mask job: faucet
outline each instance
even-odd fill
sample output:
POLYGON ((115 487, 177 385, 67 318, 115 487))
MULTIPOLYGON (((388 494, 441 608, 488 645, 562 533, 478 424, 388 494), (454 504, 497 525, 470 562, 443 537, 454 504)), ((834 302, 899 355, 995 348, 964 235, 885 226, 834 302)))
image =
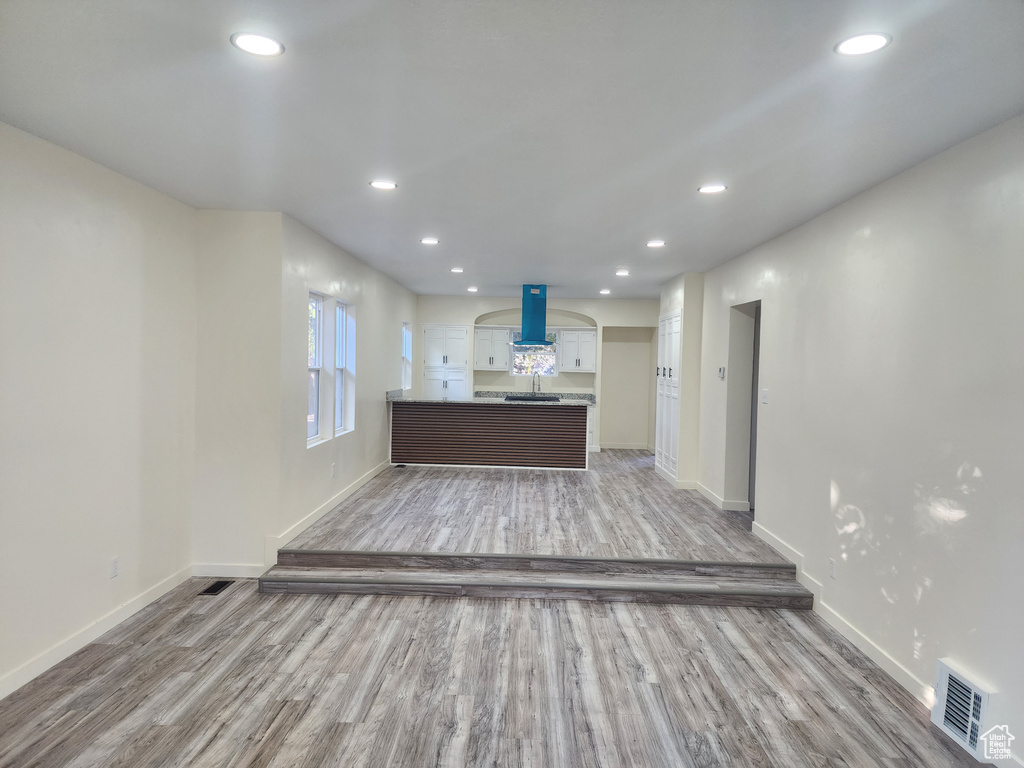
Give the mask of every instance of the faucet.
POLYGON ((533 375, 532 384, 531 383, 533 393, 536 394, 540 393, 540 381, 539 372, 535 372, 533 375))

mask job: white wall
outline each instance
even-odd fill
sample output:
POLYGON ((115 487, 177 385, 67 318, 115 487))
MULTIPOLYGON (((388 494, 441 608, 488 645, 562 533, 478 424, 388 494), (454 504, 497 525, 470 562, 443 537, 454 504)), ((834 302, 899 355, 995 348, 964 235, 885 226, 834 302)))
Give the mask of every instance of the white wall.
MULTIPOLYGON (((281 288, 280 415, 282 496, 269 532, 268 555, 389 464, 390 430, 385 390, 401 388, 402 322, 416 322, 416 295, 332 244, 289 217, 284 217, 284 244, 281 288), (306 448, 308 294, 312 290, 355 306, 356 327, 355 430, 306 448), (331 476, 331 464, 335 464, 335 477, 331 476)), ((333 393, 333 372, 328 370, 321 385, 333 393)), ((325 324, 333 324, 333 305, 325 313, 325 324)))
POLYGON ((198 360, 196 380, 197 413, 195 485, 193 495, 193 558, 200 572, 215 575, 249 575, 263 565, 265 538, 276 520, 281 503, 281 383, 279 374, 281 351, 281 264, 283 244, 283 216, 279 213, 200 211, 198 215, 198 360))
POLYGON ((278 549, 387 465, 390 439, 384 391, 401 387, 401 323, 415 320, 415 295, 281 213, 205 211, 199 213, 199 251, 200 275, 198 412, 194 536, 194 554, 199 572, 215 575, 257 575, 274 560, 278 549), (357 333, 355 371, 355 430, 333 437, 333 302, 325 302, 325 357, 321 386, 328 409, 323 426, 328 439, 306 447, 308 297, 311 290, 353 305, 357 333))
POLYGON ((651 406, 654 395, 654 368, 656 364, 656 347, 651 340, 657 336, 657 328, 634 328, 606 327, 603 334, 601 375, 603 399, 600 426, 602 448, 645 449, 653 443, 653 420, 651 416, 651 406))
POLYGON ((196 218, 195 210, 69 152, 0 123, 0 379, 0 690, 2 697, 186 577, 190 563, 189 497, 193 465, 194 433, 196 218), (120 557, 120 577, 108 579, 109 559, 120 557))
POLYGON ((816 594, 818 610, 912 690, 926 699, 938 657, 951 656, 1001 691, 992 715, 1016 733, 1024 732, 1024 666, 1020 659, 1024 573, 1024 524, 1017 481, 1024 462, 1024 316, 1019 307, 1024 280, 1024 116, 952 148, 748 254, 706 274, 704 292, 700 482, 712 493, 725 496, 726 387, 716 377, 717 368, 728 363, 731 306, 762 300, 760 386, 769 390, 769 404, 759 406, 756 526, 760 534, 796 560, 816 594), (837 560, 835 581, 827 575, 828 558, 837 560))

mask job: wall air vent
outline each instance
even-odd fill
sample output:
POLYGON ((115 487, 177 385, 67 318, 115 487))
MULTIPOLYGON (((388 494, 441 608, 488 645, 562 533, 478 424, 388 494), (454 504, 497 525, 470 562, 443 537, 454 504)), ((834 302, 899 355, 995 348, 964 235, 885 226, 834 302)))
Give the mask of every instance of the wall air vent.
POLYGON ((986 732, 990 698, 994 691, 963 670, 952 660, 947 658, 938 660, 938 666, 935 690, 936 699, 931 711, 931 721, 953 739, 977 760, 983 759, 983 744, 978 737, 986 732))

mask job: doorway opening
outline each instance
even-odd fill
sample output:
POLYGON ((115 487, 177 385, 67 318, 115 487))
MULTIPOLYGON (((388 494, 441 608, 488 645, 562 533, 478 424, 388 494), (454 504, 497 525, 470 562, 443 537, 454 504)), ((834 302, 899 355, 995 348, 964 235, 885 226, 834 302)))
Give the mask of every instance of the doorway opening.
POLYGON ((752 524, 756 500, 757 419, 759 402, 759 370, 761 315, 761 301, 732 306, 730 314, 728 364, 726 370, 726 445, 724 510, 741 513, 747 526, 752 524))

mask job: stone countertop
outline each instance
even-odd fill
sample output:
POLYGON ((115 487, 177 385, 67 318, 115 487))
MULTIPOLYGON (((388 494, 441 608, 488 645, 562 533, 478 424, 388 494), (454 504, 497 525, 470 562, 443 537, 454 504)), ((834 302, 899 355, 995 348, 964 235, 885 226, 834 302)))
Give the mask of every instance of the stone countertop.
POLYGON ((467 400, 408 398, 391 398, 388 402, 423 403, 452 404, 496 404, 538 406, 590 406, 594 404, 586 400, 571 399, 552 401, 531 401, 527 400, 507 401, 502 397, 475 397, 467 400))
POLYGON ((495 391, 479 390, 474 392, 474 398, 470 400, 434 400, 419 398, 415 399, 404 396, 405 391, 400 389, 386 391, 386 401, 391 402, 397 401, 408 402, 445 402, 514 403, 519 402, 530 405, 545 404, 596 405, 595 395, 588 393, 576 393, 542 392, 541 395, 554 395, 559 397, 560 401, 507 401, 503 398, 509 395, 519 395, 530 394, 519 391, 495 391))

